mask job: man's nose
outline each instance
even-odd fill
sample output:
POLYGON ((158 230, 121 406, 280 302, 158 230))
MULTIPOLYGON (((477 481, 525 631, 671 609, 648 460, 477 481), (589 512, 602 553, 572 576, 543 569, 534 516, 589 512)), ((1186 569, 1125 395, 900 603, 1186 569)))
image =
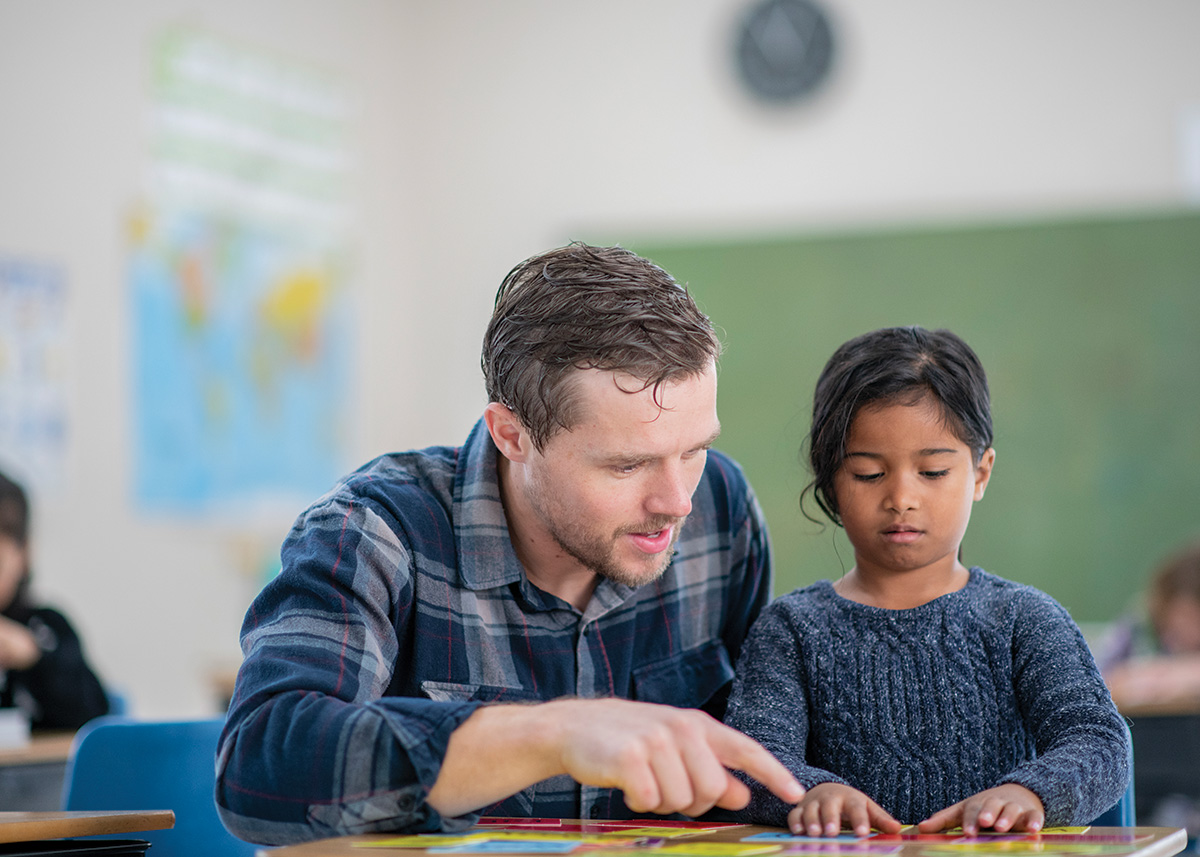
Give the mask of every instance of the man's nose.
POLYGON ((646 503, 647 511, 652 514, 678 518, 683 518, 690 514, 692 507, 692 496, 696 486, 681 467, 669 466, 665 467, 661 478, 656 481, 653 491, 646 503))

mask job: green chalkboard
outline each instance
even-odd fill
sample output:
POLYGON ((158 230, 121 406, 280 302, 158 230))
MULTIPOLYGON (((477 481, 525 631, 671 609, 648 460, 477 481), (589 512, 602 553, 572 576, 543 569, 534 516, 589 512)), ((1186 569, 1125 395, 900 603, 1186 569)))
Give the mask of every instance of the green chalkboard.
POLYGON ((990 376, 998 462, 986 498, 977 505, 964 544, 964 561, 1043 589, 1064 603, 1079 621, 1106 621, 1126 607, 1163 555, 1200 532, 1200 213, 804 236, 770 240, 691 243, 643 242, 632 246, 685 282, 724 335, 718 400, 724 430, 718 445, 743 463, 770 521, 777 563, 776 593, 844 572, 854 561, 841 532, 806 521, 797 503, 809 476, 800 456, 817 375, 834 348, 852 336, 878 327, 911 324, 952 329, 976 348, 990 376))

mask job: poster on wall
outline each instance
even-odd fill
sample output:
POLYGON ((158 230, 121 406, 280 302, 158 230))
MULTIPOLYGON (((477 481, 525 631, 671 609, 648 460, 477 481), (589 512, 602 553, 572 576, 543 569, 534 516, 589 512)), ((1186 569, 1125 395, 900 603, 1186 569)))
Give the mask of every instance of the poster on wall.
POLYGON ((64 274, 58 265, 0 253, 0 469, 28 486, 54 487, 63 479, 68 423, 65 386, 66 344, 65 332, 66 286, 64 274))
POLYGON ((143 199, 131 221, 129 270, 134 350, 135 495, 142 508, 235 515, 317 496, 344 470, 349 355, 347 152, 347 99, 336 81, 318 71, 197 31, 171 31, 156 47, 149 122, 150 148, 143 199))

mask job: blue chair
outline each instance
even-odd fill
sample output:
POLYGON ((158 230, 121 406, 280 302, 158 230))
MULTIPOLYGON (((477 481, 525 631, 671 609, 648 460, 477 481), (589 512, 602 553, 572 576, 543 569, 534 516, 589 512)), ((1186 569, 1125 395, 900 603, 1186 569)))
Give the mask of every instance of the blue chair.
POLYGON ((176 817, 174 829, 120 835, 150 841, 154 857, 253 857, 257 848, 232 836, 221 823, 214 800, 216 747, 223 719, 168 722, 148 722, 110 715, 91 720, 78 731, 69 756, 64 784, 63 803, 64 810, 133 810, 171 809, 176 817))
POLYGON ((109 707, 108 714, 127 716, 131 713, 127 695, 122 692, 115 690, 109 685, 106 689, 106 695, 109 707))
POLYGON ((1114 806, 1103 813, 1091 824, 1094 826, 1132 827, 1136 826, 1136 813, 1134 803, 1134 788, 1132 778, 1126 791, 1114 806))
POLYGON ((1092 826, 1107 826, 1130 827, 1136 826, 1136 817, 1133 766, 1133 761, 1132 737, 1129 744, 1130 748, 1129 763, 1130 778, 1128 787, 1117 803, 1100 815, 1096 820, 1092 822, 1092 826))

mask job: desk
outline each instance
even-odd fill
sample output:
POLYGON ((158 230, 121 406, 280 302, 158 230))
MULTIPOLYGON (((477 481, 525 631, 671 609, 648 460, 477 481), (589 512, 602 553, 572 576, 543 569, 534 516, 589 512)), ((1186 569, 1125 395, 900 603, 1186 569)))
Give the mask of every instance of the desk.
POLYGON ((174 812, 167 810, 150 810, 152 811, 66 812, 0 812, 0 843, 21 842, 43 839, 54 839, 68 837, 137 832, 170 828, 174 826, 174 812))
MULTIPOLYGON (((982 857, 993 855, 1000 857, 1078 857, 1091 853, 1112 857, 1169 857, 1183 850, 1188 841, 1185 830, 1169 828, 1089 828, 1083 836, 1045 834, 1041 837, 985 835, 967 840, 960 834, 941 834, 933 836, 876 836, 865 840, 841 841, 832 839, 763 843, 764 850, 744 857, 791 857, 795 855, 820 855, 824 857, 982 857)), ((574 850, 575 855, 599 854, 614 857, 619 853, 637 857, 686 857, 686 850, 700 857, 739 857, 733 852, 720 853, 718 849, 704 850, 703 845, 745 843, 747 837, 762 834, 778 836, 787 832, 779 829, 746 825, 728 825, 719 830, 707 830, 669 838, 659 847, 610 847, 598 852, 594 847, 574 850), (691 849, 679 848, 690 844, 698 847, 691 849)), ((379 834, 333 838, 279 848, 262 848, 258 857, 417 857, 430 853, 423 849, 411 847, 385 847, 386 841, 398 839, 397 835, 379 834), (379 846, 365 847, 375 841, 379 846)), ((471 833, 514 830, 491 824, 472 828, 471 833)), ((532 838, 556 832, 554 827, 522 830, 532 838)), ((460 857, 488 853, 483 851, 460 852, 460 857)), ((583 826, 586 830, 588 823, 563 822, 583 826)))
POLYGON ((1130 720, 1134 754, 1134 789, 1137 818, 1145 823, 1158 824, 1187 824, 1192 838, 1200 836, 1195 817, 1200 813, 1200 710, 1194 705, 1177 705, 1124 708, 1121 712, 1130 720))
POLYGON ((40 811, 53 811, 61 808, 66 765, 74 732, 48 732, 35 734, 27 745, 0 749, 0 807, 4 810, 40 811))

